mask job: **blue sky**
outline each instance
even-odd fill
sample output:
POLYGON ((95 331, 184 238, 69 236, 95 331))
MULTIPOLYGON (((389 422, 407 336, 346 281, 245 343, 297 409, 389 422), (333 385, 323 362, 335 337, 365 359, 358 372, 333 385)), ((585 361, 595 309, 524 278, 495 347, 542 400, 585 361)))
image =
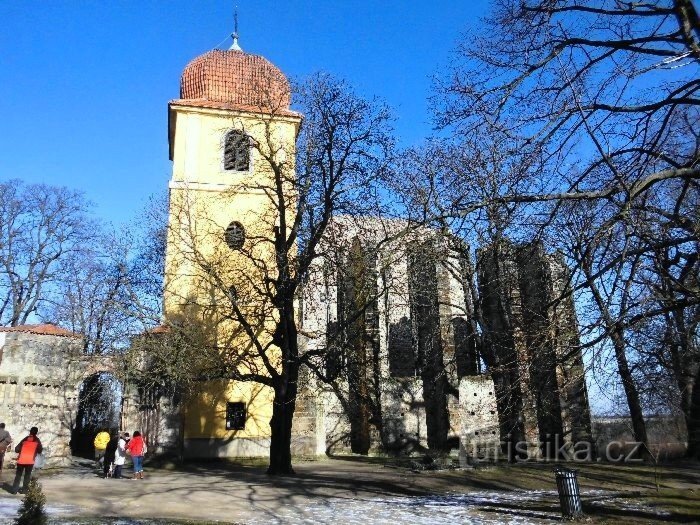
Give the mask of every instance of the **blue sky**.
MULTIPOLYGON (((95 207, 95 216, 119 224, 136 218, 150 195, 165 191, 170 174, 167 147, 167 101, 178 96, 180 73, 189 60, 214 47, 229 47, 227 36, 233 29, 233 2, 221 0, 173 1, 30 1, 8 0, 0 4, 3 27, 0 33, 0 181, 12 178, 71 187, 83 191, 95 207)), ((488 0, 378 1, 328 1, 292 0, 284 2, 239 0, 240 43, 245 51, 266 56, 293 79, 321 70, 346 78, 364 94, 381 96, 396 110, 398 139, 403 146, 417 143, 431 132, 427 99, 433 74, 444 71, 459 35, 486 13, 488 0)))

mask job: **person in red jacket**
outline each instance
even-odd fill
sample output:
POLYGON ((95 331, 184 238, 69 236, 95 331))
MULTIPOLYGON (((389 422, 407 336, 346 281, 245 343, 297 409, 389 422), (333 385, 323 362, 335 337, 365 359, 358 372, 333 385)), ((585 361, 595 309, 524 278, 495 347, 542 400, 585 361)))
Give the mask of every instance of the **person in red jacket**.
POLYGON ((19 492, 23 493, 27 491, 30 483, 31 475, 34 465, 36 456, 43 451, 42 444, 37 435, 38 431, 38 427, 32 427, 28 436, 21 440, 15 448, 15 452, 19 454, 17 461, 16 472, 14 481, 11 493, 15 495, 18 491, 21 478, 24 473, 24 481, 22 490, 19 492))
POLYGON ((143 457, 146 452, 146 444, 139 431, 135 431, 132 438, 127 444, 126 449, 132 457, 134 472, 134 479, 143 479, 143 457))

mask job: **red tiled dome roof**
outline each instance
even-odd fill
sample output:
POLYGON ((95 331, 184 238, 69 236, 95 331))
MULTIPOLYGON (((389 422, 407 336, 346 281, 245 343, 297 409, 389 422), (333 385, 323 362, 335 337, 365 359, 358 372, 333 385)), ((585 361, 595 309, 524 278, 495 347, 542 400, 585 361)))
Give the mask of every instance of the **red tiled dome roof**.
POLYGON ((180 99, 187 102, 202 101, 204 106, 216 106, 220 105, 244 109, 289 110, 290 100, 290 87, 285 75, 275 66, 262 56, 254 55, 235 50, 217 50, 208 52, 192 60, 185 68, 181 78, 180 99))

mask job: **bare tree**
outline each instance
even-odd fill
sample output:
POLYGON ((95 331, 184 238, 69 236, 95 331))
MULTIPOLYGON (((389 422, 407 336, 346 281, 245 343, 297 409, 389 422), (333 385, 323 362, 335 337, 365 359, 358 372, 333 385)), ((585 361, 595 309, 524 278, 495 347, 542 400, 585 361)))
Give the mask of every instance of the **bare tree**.
POLYGON ((338 213, 362 213, 375 208, 379 199, 379 183, 393 148, 388 110, 378 102, 361 98, 343 81, 321 74, 298 86, 296 97, 304 119, 296 145, 296 155, 280 140, 275 130, 279 101, 267 100, 260 112, 262 138, 250 144, 264 166, 256 171, 256 177, 245 181, 231 191, 232 198, 240 191, 254 192, 264 197, 264 204, 248 216, 256 219, 242 233, 232 232, 224 236, 213 209, 188 197, 186 189, 179 198, 171 198, 171 212, 177 219, 171 222, 168 235, 179 247, 178 264, 185 265, 197 281, 198 297, 173 288, 169 293, 185 295, 178 300, 191 305, 193 323, 184 317, 170 328, 180 332, 182 356, 192 355, 187 349, 200 348, 199 357, 187 365, 194 380, 227 379, 254 383, 271 389, 274 396, 270 425, 271 439, 269 474, 285 474, 293 472, 291 461, 291 435, 300 371, 307 358, 300 350, 296 303, 300 288, 312 263, 319 255, 319 244, 330 221, 338 213))
MULTIPOLYGON (((588 290, 604 335, 613 345, 621 381, 624 386, 637 440, 646 441, 642 410, 628 357, 632 349, 624 333, 641 321, 665 313, 648 301, 639 302, 641 268, 655 251, 670 248, 693 253, 698 231, 687 219, 688 203, 698 188, 699 169, 698 126, 699 50, 700 25, 692 3, 684 0, 647 3, 606 1, 593 6, 583 2, 503 0, 496 3, 482 35, 467 35, 459 49, 458 61, 435 100, 440 124, 454 129, 457 142, 480 137, 500 137, 509 161, 530 169, 517 188, 496 179, 490 196, 468 190, 438 211, 453 216, 475 216, 495 207, 513 214, 516 209, 526 217, 518 229, 540 237, 552 232, 553 219, 570 225, 571 243, 560 237, 560 246, 573 248, 575 238, 583 242, 569 254, 577 282, 571 290, 588 290), (661 239, 639 236, 638 227, 648 221, 669 225, 661 239), (594 220, 577 225, 567 201, 581 202, 580 208, 593 210, 594 220)), ((700 298, 694 291, 675 306, 697 304, 700 298)))
POLYGON ((58 266, 63 277, 55 286, 44 302, 44 306, 39 311, 40 316, 83 336, 84 354, 99 354, 108 353, 119 347, 124 347, 131 332, 128 325, 134 320, 129 314, 130 308, 128 304, 131 298, 127 291, 130 284, 127 260, 124 243, 119 241, 120 235, 96 235, 92 243, 81 245, 75 252, 67 254, 58 266))
POLYGON ((17 180, 0 183, 0 323, 12 326, 24 324, 35 314, 54 286, 68 276, 62 269, 61 263, 77 251, 90 236, 90 225, 86 210, 87 204, 82 195, 69 189, 38 184, 26 186, 17 180))
POLYGON ((165 237, 167 230, 166 199, 154 197, 133 224, 115 230, 94 222, 90 224, 90 234, 70 251, 63 254, 57 264, 57 278, 50 288, 44 290, 42 305, 37 311, 39 318, 61 325, 83 336, 84 354, 107 354, 124 351, 129 344, 130 339, 159 324, 162 316, 162 294, 165 248, 165 237))

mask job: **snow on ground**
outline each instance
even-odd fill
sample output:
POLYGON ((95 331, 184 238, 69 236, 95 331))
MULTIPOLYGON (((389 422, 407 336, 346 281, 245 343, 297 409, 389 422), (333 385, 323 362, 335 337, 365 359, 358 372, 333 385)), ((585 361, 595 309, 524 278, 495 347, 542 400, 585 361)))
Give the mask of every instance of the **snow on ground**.
MULTIPOLYGON (((516 525, 561 523, 561 516, 558 510, 558 497, 556 491, 512 491, 508 492, 480 491, 466 494, 458 494, 377 498, 325 498, 305 504, 291 504, 281 512, 258 508, 243 520, 248 525, 267 525, 280 524, 291 525, 357 523, 361 525, 452 525, 456 523, 479 525, 506 524, 516 525), (545 504, 553 510, 532 510, 529 504, 539 502, 545 504)), ((613 505, 624 510, 638 510, 638 506, 616 493, 602 490, 583 491, 582 496, 590 503, 596 505, 613 505)), ((69 506, 47 505, 46 510, 52 519, 51 523, 67 525, 74 523, 68 516, 79 515, 79 509, 69 506)), ((20 498, 0 498, 0 525, 11 524, 21 502, 20 498)), ((153 523, 147 519, 118 519, 109 523, 113 525, 128 525, 153 523)), ((219 516, 220 520, 226 520, 226 516, 219 516)), ((658 512, 660 519, 664 513, 658 512)))
MULTIPOLYGON (((0 497, 0 524, 5 525, 13 522, 22 501, 22 497, 0 497)), ((74 507, 66 505, 46 505, 45 508, 48 514, 53 517, 69 516, 78 513, 78 509, 74 507)))
POLYGON ((336 498, 303 506, 289 507, 284 513, 265 514, 246 521, 250 525, 277 524, 288 524, 292 525, 354 523, 365 525, 396 525, 401 524, 422 525, 487 524, 536 524, 557 523, 561 521, 560 513, 527 510, 519 511, 512 506, 519 500, 531 502, 541 500, 558 501, 556 493, 544 491, 516 491, 511 493, 491 492, 478 492, 466 494, 441 495, 417 497, 400 497, 353 500, 336 498))
MULTIPOLYGON (((521 514, 515 513, 511 506, 517 501, 556 500, 556 493, 541 491, 505 492, 478 492, 467 494, 439 495, 416 497, 367 498, 357 499, 329 498, 303 505, 290 505, 285 511, 272 513, 259 510, 243 521, 249 525, 290 524, 288 525, 355 523, 363 525, 397 525, 402 524, 421 525, 426 524, 443 525, 459 523, 468 524, 542 524, 560 522, 559 514, 552 512, 525 511, 521 514)), ((47 505, 46 509, 53 523, 68 525, 74 522, 66 516, 78 514, 76 507, 47 505)), ((0 525, 11 524, 21 502, 19 498, 0 498, 0 525)), ((148 519, 131 520, 125 519, 111 522, 112 525, 145 524, 149 523, 148 519)))

